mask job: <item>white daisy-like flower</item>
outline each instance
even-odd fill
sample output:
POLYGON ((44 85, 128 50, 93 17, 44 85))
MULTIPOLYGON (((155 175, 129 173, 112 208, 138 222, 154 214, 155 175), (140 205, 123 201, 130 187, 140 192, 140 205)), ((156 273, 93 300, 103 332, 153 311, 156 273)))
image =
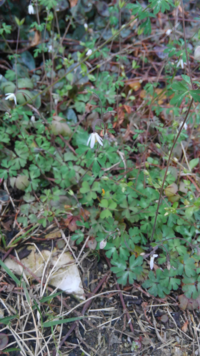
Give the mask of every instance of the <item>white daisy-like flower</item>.
POLYGON ((150 259, 150 269, 152 270, 154 266, 154 259, 159 256, 157 254, 153 254, 150 259))
POLYGON ((92 50, 90 48, 86 53, 87 56, 90 56, 92 54, 92 50))
POLYGON ((95 143, 97 142, 102 146, 103 146, 103 142, 102 138, 97 134, 99 133, 92 133, 89 137, 87 143, 87 147, 89 144, 91 148, 94 148, 95 143))
POLYGON ((180 68, 184 69, 185 62, 183 62, 183 59, 179 59, 176 63, 177 67, 182 67, 180 68))
POLYGON ((7 93, 5 94, 6 96, 5 100, 14 100, 15 104, 16 105, 17 105, 17 101, 16 97, 14 93, 7 93))
POLYGON ((28 7, 28 12, 30 15, 35 13, 34 8, 32 4, 29 4, 28 7))
POLYGON ((86 23, 84 23, 84 27, 87 32, 88 26, 88 24, 86 23))

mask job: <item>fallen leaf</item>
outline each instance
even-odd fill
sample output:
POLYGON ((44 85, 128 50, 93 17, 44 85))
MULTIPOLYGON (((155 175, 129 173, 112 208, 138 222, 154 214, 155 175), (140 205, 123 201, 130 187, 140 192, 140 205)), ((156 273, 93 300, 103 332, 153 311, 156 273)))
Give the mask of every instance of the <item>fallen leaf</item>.
POLYGON ((179 304, 180 302, 179 307, 183 310, 187 310, 185 309, 192 310, 199 310, 200 308, 200 296, 196 299, 188 298, 183 294, 179 296, 178 295, 179 304))
POLYGON ((69 1, 71 8, 76 6, 78 1, 79 0, 69 0, 69 1))
POLYGON ((132 108, 128 105, 123 105, 124 108, 127 113, 130 114, 132 112, 132 108))
POLYGON ((188 323, 190 322, 186 321, 182 327, 181 330, 186 333, 188 328, 188 323))
POLYGON ((97 242, 95 238, 93 237, 91 237, 87 243, 86 246, 87 247, 92 250, 95 250, 97 245, 97 242))
POLYGON ((2 221, 1 223, 4 229, 8 231, 11 231, 11 226, 13 222, 13 220, 9 220, 5 222, 2 221))
POLYGON ((3 350, 7 345, 9 340, 7 335, 2 333, 1 335, 0 333, 0 350, 3 350))
POLYGON ((57 229, 55 229, 55 230, 45 235, 45 239, 53 239, 58 238, 62 236, 60 231, 57 229))
POLYGON ((141 83, 138 81, 126 81, 126 85, 127 85, 134 91, 139 91, 137 90, 141 89, 141 83))
MULTIPOLYGON (((53 250, 41 249, 39 253, 37 248, 32 245, 28 245, 30 253, 26 258, 20 259, 21 265, 14 260, 8 257, 4 262, 9 269, 15 274, 20 276, 24 273, 29 278, 33 278, 31 272, 37 277, 40 278, 42 277, 45 269, 46 277, 48 280, 48 284, 60 289, 69 294, 74 294, 77 298, 81 299, 85 299, 82 283, 77 266, 74 260, 69 251, 65 252, 55 247, 53 250), (48 268, 46 268, 47 260, 48 262, 48 268)), ((20 249, 17 254, 20 255, 20 249)))
POLYGON ((166 314, 164 314, 160 317, 158 317, 158 321, 159 320, 163 323, 167 323, 169 319, 168 315, 166 314))
POLYGON ((29 31, 31 32, 31 35, 29 39, 31 41, 30 46, 32 47, 36 46, 40 43, 41 37, 41 36, 40 32, 36 30, 29 31))
POLYGON ((66 227, 68 227, 70 231, 75 232, 73 231, 77 230, 77 226, 76 221, 79 220, 79 221, 81 220, 80 217, 76 216, 69 216, 68 218, 64 219, 62 219, 61 223, 66 227))
POLYGON ((84 221, 87 221, 90 215, 90 212, 88 210, 81 208, 80 211, 80 215, 83 217, 84 221))

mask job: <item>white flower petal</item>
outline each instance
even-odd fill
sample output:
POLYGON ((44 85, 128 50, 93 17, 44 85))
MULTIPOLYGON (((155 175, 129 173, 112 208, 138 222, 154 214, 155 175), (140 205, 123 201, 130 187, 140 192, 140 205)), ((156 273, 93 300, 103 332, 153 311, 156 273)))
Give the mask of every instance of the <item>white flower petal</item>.
POLYGON ((157 254, 153 254, 153 256, 151 256, 150 261, 150 269, 152 270, 154 266, 154 259, 159 256, 157 254))
POLYGON ((177 62, 177 67, 182 67, 180 68, 184 69, 184 64, 183 59, 179 59, 177 62))
POLYGON ((103 141, 101 137, 97 134, 96 135, 96 139, 101 146, 103 146, 103 141))
POLYGON ((32 4, 29 4, 28 7, 28 13, 30 14, 34 14, 34 8, 32 4))
POLYGON ((14 100, 15 104, 16 105, 17 105, 17 101, 16 97, 14 93, 7 93, 6 92, 5 97, 6 95, 5 100, 14 100))
POLYGON ((89 49, 86 54, 88 56, 90 56, 92 54, 92 50, 90 49, 89 49))
POLYGON ((91 135, 90 135, 87 142, 87 146, 88 146, 91 140, 91 135))
POLYGON ((103 145, 103 139, 97 134, 99 133, 92 133, 89 137, 87 142, 87 146, 89 145, 91 146, 89 147, 93 149, 96 142, 98 142, 102 147, 103 145))
POLYGON ((197 46, 195 49, 194 54, 194 58, 195 60, 200 61, 200 46, 197 46))
POLYGON ((105 249, 103 248, 107 245, 107 241, 106 240, 102 240, 100 243, 100 249, 105 249))
POLYGON ((95 144, 96 138, 95 139, 95 134, 91 134, 91 141, 90 146, 93 150, 95 144))
POLYGON ((170 36, 170 35, 172 31, 173 30, 169 29, 166 31, 166 35, 169 36, 170 36))

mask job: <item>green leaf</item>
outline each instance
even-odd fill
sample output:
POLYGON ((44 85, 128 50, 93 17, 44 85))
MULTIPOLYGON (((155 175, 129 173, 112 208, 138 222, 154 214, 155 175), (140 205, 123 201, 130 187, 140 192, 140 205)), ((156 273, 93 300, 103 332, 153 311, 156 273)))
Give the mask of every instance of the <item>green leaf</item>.
POLYGON ((115 273, 120 273, 125 271, 126 267, 126 262, 124 261, 118 261, 112 260, 111 263, 116 267, 111 267, 111 271, 113 271, 115 273))
POLYGON ((76 161, 77 159, 77 158, 72 152, 68 152, 64 154, 64 161, 76 161))
POLYGON ((32 83, 31 79, 27 78, 19 78, 17 84, 19 89, 27 88, 29 89, 33 89, 33 81, 32 83))
POLYGON ((107 208, 108 206, 108 200, 106 199, 102 199, 99 205, 100 207, 107 208))
POLYGON ((75 240, 77 244, 80 244, 84 239, 84 235, 82 231, 78 230, 76 230, 76 231, 71 237, 71 238, 74 242, 75 240))
POLYGON ((198 165, 199 161, 199 158, 194 158, 196 159, 192 159, 189 163, 189 166, 191 170, 198 165))
POLYGON ((198 102, 200 102, 200 90, 190 90, 190 93, 194 100, 198 102))
POLYGON ((102 219, 108 218, 109 216, 112 217, 112 212, 111 214, 110 210, 106 209, 101 212, 100 217, 102 219))
POLYGON ((136 258, 134 257, 136 256, 132 255, 129 260, 129 267, 133 272, 135 268, 135 267, 140 266, 142 265, 143 261, 143 260, 142 256, 140 256, 136 258))
POLYGON ((114 210, 117 206, 117 205, 114 201, 110 200, 109 201, 109 209, 114 210))
POLYGON ((190 258, 188 254, 187 254, 183 256, 183 260, 185 273, 187 277, 191 277, 195 275, 196 274, 195 270, 196 268, 194 259, 190 258))
POLYGON ((95 181, 92 187, 92 190, 95 191, 101 192, 101 184, 100 183, 95 181))
POLYGON ((117 279, 117 281, 119 284, 126 285, 128 279, 129 279, 129 283, 131 284, 134 282, 130 281, 130 271, 124 271, 121 277, 117 279))
POLYGON ((67 319, 58 320, 54 320, 46 322, 45 321, 42 325, 42 327, 51 327, 53 326, 62 324, 71 322, 83 319, 84 317, 85 316, 81 316, 79 317, 75 317, 67 319))
POLYGON ((184 80, 185 81, 190 85, 191 85, 191 81, 189 76, 186 75, 182 75, 182 77, 184 80))
POLYGON ((6 266, 4 262, 0 259, 0 264, 1 266, 6 272, 14 281, 19 287, 21 284, 20 280, 16 277, 10 269, 6 266))
POLYGON ((82 188, 80 190, 81 193, 86 193, 90 191, 91 189, 87 181, 84 181, 82 184, 82 188))
POLYGON ((4 317, 5 318, 0 318, 0 321, 3 325, 4 324, 8 325, 10 321, 19 317, 17 314, 16 315, 4 317))

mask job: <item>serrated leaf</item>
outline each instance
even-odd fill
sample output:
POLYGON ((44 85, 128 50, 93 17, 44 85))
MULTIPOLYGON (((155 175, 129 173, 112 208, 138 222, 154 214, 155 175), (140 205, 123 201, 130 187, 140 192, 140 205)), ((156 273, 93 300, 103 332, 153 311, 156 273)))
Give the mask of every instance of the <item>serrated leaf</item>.
POLYGON ((129 267, 133 272, 134 270, 134 268, 138 266, 141 266, 143 262, 143 260, 142 256, 140 256, 137 258, 136 259, 134 255, 132 255, 129 260, 129 267))
POLYGON ((194 100, 198 102, 200 102, 200 90, 191 90, 190 93, 194 100))
POLYGON ((111 214, 110 210, 106 209, 101 212, 100 217, 102 219, 108 218, 109 216, 112 217, 112 212, 111 214))
POLYGON ((113 267, 111 267, 111 271, 113 271, 115 273, 119 273, 125 271, 126 267, 126 262, 124 261, 118 261, 112 260, 111 262, 113 263, 111 264, 115 266, 113 267))

